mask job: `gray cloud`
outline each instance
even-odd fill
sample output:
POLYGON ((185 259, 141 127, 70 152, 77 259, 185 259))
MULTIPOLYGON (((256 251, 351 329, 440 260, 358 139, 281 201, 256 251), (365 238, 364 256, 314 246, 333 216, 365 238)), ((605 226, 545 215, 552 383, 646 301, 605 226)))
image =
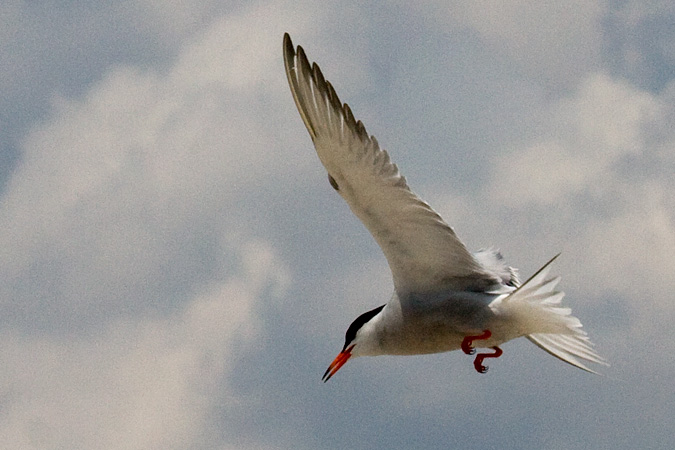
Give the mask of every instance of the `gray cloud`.
MULTIPOLYGON (((615 10, 593 2, 558 8, 524 2, 479 8, 462 5, 262 2, 251 4, 124 2, 117 7, 66 8, 52 13, 19 4, 4 6, 5 16, 29 27, 2 27, 12 46, 2 46, 0 58, 13 64, 0 80, 8 93, 9 111, 30 111, 9 121, 16 156, 2 170, 7 180, 0 201, 0 304, 2 441, 19 448, 95 447, 100 448, 374 448, 408 447, 511 448, 665 447, 672 426, 668 355, 674 344, 667 336, 673 316, 673 187, 672 80, 661 70, 659 90, 645 71, 617 71, 610 57, 629 37, 624 28, 603 26, 615 10), (386 263, 373 241, 330 187, 293 104, 283 73, 280 38, 289 30, 399 165, 413 187, 445 216, 472 248, 496 244, 525 277, 556 252, 565 250, 557 267, 568 301, 611 363, 607 378, 593 378, 564 366, 526 342, 511 342, 486 376, 477 376, 465 354, 359 359, 324 386, 319 377, 342 344, 342 333, 356 315, 389 299, 391 285, 386 263)), ((638 59, 650 65, 642 46, 634 46, 638 59)), ((658 48, 670 48, 666 33, 661 33, 658 48)))
POLYGON ((617 2, 609 2, 609 14, 603 19, 603 27, 606 31, 605 42, 606 51, 604 57, 612 71, 619 76, 630 79, 632 83, 643 89, 658 92, 671 83, 673 70, 675 69, 675 34, 672 24, 675 19, 675 8, 671 2, 659 0, 644 2, 637 1, 617 2))

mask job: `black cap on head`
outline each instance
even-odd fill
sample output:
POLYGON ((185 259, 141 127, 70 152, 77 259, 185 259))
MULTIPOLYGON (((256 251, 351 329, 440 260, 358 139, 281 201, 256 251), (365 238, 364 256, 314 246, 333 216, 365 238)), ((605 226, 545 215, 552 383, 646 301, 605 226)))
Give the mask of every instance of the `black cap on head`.
POLYGON ((347 348, 355 338, 358 331, 363 325, 369 321, 375 316, 383 309, 385 305, 382 305, 374 309, 364 313, 354 320, 346 332, 345 337, 345 343, 343 350, 344 352, 347 348))

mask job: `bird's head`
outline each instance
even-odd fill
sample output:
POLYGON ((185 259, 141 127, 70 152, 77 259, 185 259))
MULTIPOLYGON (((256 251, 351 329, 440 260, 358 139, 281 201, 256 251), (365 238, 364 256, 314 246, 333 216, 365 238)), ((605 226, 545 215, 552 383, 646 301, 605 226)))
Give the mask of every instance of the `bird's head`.
POLYGON ((329 366, 322 378, 325 383, 352 357, 368 354, 371 346, 374 345, 373 339, 374 337, 374 329, 372 320, 381 312, 385 304, 359 316, 349 327, 345 335, 345 343, 342 350, 329 366))

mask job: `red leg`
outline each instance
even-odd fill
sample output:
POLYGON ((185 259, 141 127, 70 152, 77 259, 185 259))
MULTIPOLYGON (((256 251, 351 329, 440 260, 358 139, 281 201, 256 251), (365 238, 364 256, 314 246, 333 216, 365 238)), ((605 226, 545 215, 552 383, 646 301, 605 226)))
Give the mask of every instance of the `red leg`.
POLYGON ((471 346, 474 340, 485 340, 490 338, 491 334, 490 330, 485 330, 481 335, 469 336, 465 336, 462 342, 461 347, 464 353, 468 355, 471 355, 475 353, 475 349, 471 346))
POLYGON ((501 356, 503 352, 499 347, 496 346, 491 348, 496 351, 493 353, 481 353, 477 355, 474 361, 474 366, 476 370, 480 373, 487 373, 488 367, 482 365, 484 358, 497 358, 501 356))

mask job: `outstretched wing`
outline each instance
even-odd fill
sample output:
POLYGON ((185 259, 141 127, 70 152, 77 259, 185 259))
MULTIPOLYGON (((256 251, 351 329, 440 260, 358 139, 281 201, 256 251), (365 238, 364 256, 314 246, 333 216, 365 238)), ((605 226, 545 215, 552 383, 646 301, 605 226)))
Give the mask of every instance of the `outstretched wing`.
POLYGON ((296 105, 314 143, 318 155, 328 174, 330 183, 349 205, 353 213, 364 223, 383 251, 389 263, 396 289, 400 293, 426 291, 452 288, 461 289, 483 290, 500 283, 500 277, 478 262, 457 237, 452 229, 431 207, 412 192, 385 150, 380 148, 376 139, 368 135, 362 121, 356 121, 348 105, 341 103, 331 84, 325 80, 317 64, 310 65, 302 48, 298 45, 296 53, 289 35, 284 36, 284 59, 287 76, 296 105))

